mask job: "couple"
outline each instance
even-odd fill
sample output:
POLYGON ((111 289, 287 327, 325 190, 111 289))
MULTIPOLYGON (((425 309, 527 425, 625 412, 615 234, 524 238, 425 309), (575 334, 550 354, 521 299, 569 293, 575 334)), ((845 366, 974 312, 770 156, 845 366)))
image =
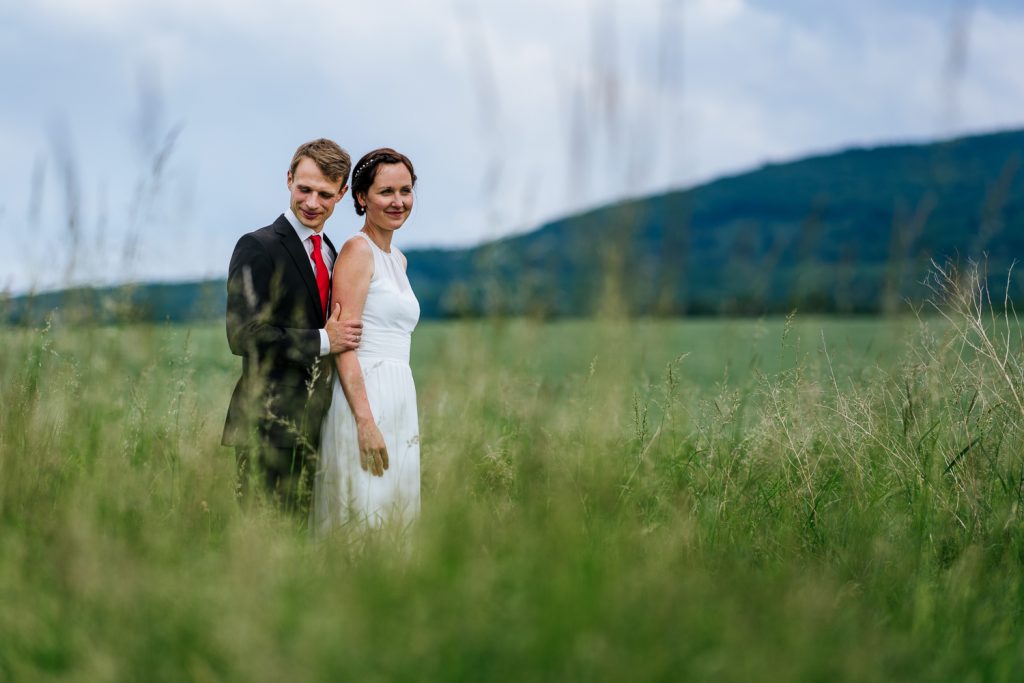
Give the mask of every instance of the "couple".
POLYGON ((410 336, 419 318, 419 305, 406 276, 406 258, 392 243, 393 233, 403 225, 412 210, 416 175, 408 157, 385 147, 366 154, 352 170, 351 191, 357 215, 365 217, 363 227, 337 251, 322 229, 349 188, 350 156, 334 142, 320 138, 298 147, 287 173, 290 208, 273 223, 240 238, 229 265, 226 325, 230 349, 243 358, 243 370, 232 397, 221 443, 235 448, 240 482, 244 493, 249 477, 256 475, 285 508, 305 510, 312 487, 311 523, 320 532, 349 522, 378 526, 387 521, 408 523, 418 515, 420 494, 419 437, 415 389, 409 365, 410 336))

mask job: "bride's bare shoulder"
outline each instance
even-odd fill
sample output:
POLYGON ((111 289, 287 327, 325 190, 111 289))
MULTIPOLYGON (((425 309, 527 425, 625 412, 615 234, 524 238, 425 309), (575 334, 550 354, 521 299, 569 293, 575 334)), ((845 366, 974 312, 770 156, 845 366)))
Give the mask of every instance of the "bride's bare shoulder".
POLYGON ((350 257, 361 258, 372 258, 372 253, 371 248, 367 241, 359 235, 354 235, 347 240, 343 245, 340 254, 350 257))

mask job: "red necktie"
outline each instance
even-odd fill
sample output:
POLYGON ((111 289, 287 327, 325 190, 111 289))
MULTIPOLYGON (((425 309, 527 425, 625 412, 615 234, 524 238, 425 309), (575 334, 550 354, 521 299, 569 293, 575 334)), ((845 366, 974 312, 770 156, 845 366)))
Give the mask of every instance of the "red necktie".
POLYGON ((312 258, 315 268, 316 280, 320 296, 322 307, 325 317, 327 316, 327 307, 330 284, 330 277, 321 253, 321 235, 315 234, 310 237, 313 245, 312 258))

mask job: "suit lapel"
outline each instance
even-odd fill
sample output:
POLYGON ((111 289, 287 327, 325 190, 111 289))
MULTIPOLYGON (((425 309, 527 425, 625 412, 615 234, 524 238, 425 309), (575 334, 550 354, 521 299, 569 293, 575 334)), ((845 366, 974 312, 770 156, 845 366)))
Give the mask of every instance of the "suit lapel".
MULTIPOLYGON (((328 301, 327 312, 329 316, 333 308, 333 271, 330 274, 330 285, 328 293, 328 301)), ((323 235, 325 242, 328 246, 332 255, 332 259, 335 264, 337 261, 337 252, 332 242, 326 234, 323 235)))
POLYGON ((282 244, 292 259, 296 269, 305 284, 308 293, 318 312, 318 320, 323 323, 323 316, 320 305, 321 301, 314 274, 309 261, 309 257, 302 243, 297 234, 285 217, 281 215, 274 224, 275 231, 281 239, 282 244))

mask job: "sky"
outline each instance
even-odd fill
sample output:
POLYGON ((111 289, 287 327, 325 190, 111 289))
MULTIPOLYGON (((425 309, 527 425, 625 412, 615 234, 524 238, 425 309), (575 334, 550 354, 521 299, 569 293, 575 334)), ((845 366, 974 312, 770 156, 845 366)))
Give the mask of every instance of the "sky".
MULTIPOLYGON (((77 284, 224 278, 234 244, 242 234, 272 222, 287 206, 286 172, 296 146, 315 137, 333 138, 356 158, 378 146, 394 147, 412 158, 419 178, 414 213, 395 239, 400 248, 465 246, 536 228, 548 220, 629 197, 684 187, 774 162, 850 147, 927 140, 1024 126, 1024 4, 1016 0, 865 0, 823 3, 817 0, 441 0, 247 2, 242 0, 40 0, 0 3, 0 291, 14 294, 77 284)), ((347 196, 326 226, 337 244, 362 226, 347 196)))

